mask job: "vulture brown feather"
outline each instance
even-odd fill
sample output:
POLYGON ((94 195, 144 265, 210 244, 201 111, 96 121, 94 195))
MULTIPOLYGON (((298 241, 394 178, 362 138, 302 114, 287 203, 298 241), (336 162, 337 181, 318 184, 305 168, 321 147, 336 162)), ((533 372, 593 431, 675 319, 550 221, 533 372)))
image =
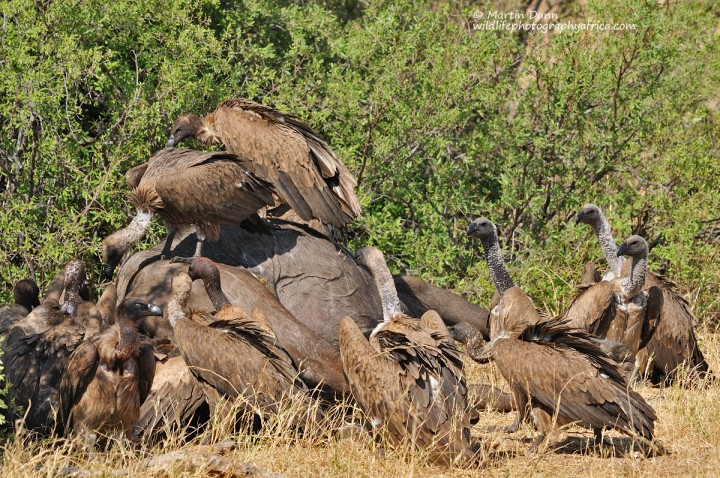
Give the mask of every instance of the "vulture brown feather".
POLYGON ((239 307, 232 305, 222 291, 219 272, 215 264, 207 258, 195 258, 190 265, 189 274, 179 274, 172 279, 173 297, 169 305, 170 322, 174 328, 175 342, 187 364, 198 379, 218 391, 221 396, 232 399, 240 399, 240 406, 251 415, 256 414, 265 420, 278 411, 283 400, 292 400, 294 404, 302 404, 304 409, 296 424, 301 426, 308 420, 315 419, 318 412, 307 392, 307 387, 299 377, 299 373, 291 357, 279 344, 268 318, 256 307, 249 314, 239 307), (187 306, 192 288, 192 279, 201 279, 216 310, 214 318, 203 312, 188 310, 187 306))
MULTIPOLYGON (((709 367, 701 351, 693 328, 696 321, 688 303, 677 291, 675 285, 663 277, 653 273, 648 268, 645 278, 644 290, 648 300, 648 314, 657 316, 657 325, 645 348, 638 353, 638 365, 642 372, 648 371, 649 378, 656 384, 674 380, 678 368, 682 366, 689 372, 690 384, 697 384, 710 373, 709 367), (654 287, 659 288, 662 298, 659 307, 657 303, 657 293, 649 290, 654 287), (656 301, 654 305, 649 302, 653 297, 656 301)), ((579 211, 576 222, 590 225, 599 241, 602 250, 610 268, 603 278, 613 278, 622 275, 623 269, 628 267, 628 262, 617 256, 617 246, 614 241, 610 225, 602 211, 595 204, 587 204, 579 211)))
POLYGON ((4 362, 7 380, 12 384, 7 394, 11 408, 10 415, 14 419, 24 417, 23 427, 46 435, 55 430, 55 419, 59 406, 59 391, 61 380, 70 356, 89 332, 88 323, 91 328, 99 325, 99 313, 94 304, 84 301, 80 296, 80 288, 84 281, 85 266, 78 258, 67 263, 62 273, 57 276, 41 306, 34 308, 37 315, 32 323, 23 323, 11 330, 6 343, 4 362))
POLYGON ((145 168, 134 168, 128 176, 129 183, 132 187, 131 198, 138 212, 128 226, 115 232, 106 238, 103 243, 104 277, 109 278, 126 252, 144 236, 154 215, 158 215, 166 222, 168 233, 163 254, 168 257, 175 230, 180 227, 193 225, 196 229, 198 241, 193 255, 200 256, 204 239, 218 241, 221 224, 239 225, 247 220, 259 220, 257 213, 261 208, 274 203, 271 186, 248 171, 247 167, 250 163, 242 157, 222 152, 201 152, 175 148, 170 148, 158 152, 148 162, 145 168))
POLYGON ((204 117, 193 115, 180 116, 172 128, 168 143, 169 148, 175 146, 188 136, 194 137, 206 145, 222 143, 229 152, 249 159, 248 169, 273 184, 282 201, 286 203, 304 220, 318 219, 324 223, 341 227, 359 215, 361 208, 355 193, 357 182, 324 140, 296 117, 282 113, 275 109, 246 99, 234 98, 220 104, 214 112, 204 117))
MULTIPOLYGON (((630 389, 615 361, 604 352, 598 339, 581 329, 573 328, 564 319, 547 319, 537 311, 531 301, 519 287, 514 286, 503 291, 499 303, 492 313, 491 342, 487 348, 501 373, 510 385, 518 410, 517 423, 522 423, 529 413, 539 433, 530 451, 535 450, 555 427, 573 423, 593 429, 597 437, 604 428, 616 429, 632 436, 639 436, 649 440, 653 439, 655 412, 640 395, 630 389)), ((467 232, 479 238, 486 249, 486 259, 495 284, 507 283, 509 277, 503 263, 499 263, 488 250, 498 242, 495 225, 484 217, 474 220, 467 232)))
POLYGON ((394 445, 408 444, 428 449, 431 459, 438 463, 465 463, 473 457, 470 440, 470 415, 466 401, 467 390, 461 357, 440 316, 435 311, 428 311, 418 320, 403 314, 392 277, 385 263, 381 252, 373 248, 366 248, 360 251, 360 260, 372 271, 383 305, 383 321, 375 328, 368 341, 350 316, 340 320, 339 338, 343 367, 355 398, 364 410, 372 425, 394 445))
POLYGON ((88 436, 96 432, 110 433, 121 432, 130 435, 139 417, 140 406, 149 393, 155 370, 155 360, 152 347, 142 342, 137 331, 137 322, 140 316, 162 315, 162 308, 141 298, 127 298, 120 304, 116 313, 116 323, 101 334, 85 340, 76 347, 69 359, 60 384, 60 416, 66 433, 74 432, 88 436))

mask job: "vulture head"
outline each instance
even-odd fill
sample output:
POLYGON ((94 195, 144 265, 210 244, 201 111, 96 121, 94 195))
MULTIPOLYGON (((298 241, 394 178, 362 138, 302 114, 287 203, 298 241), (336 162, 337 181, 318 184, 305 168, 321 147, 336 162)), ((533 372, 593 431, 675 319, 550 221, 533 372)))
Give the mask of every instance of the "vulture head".
POLYGON ((629 237, 621 244, 617 250, 617 256, 619 257, 623 256, 636 257, 640 257, 647 256, 648 252, 648 244, 640 235, 634 235, 629 237))
POLYGON ((167 147, 170 148, 176 147, 182 140, 189 136, 197 136, 202 126, 202 118, 196 115, 189 114, 189 115, 180 116, 172 127, 168 138, 167 147))
POLYGON ((103 242, 103 250, 102 254, 103 262, 103 267, 101 277, 102 280, 111 280, 115 269, 122 259, 127 249, 124 248, 119 233, 122 231, 118 231, 107 237, 103 242))
POLYGON ((24 279, 17 282, 14 287, 14 300, 16 304, 23 306, 26 310, 30 311, 35 307, 40 306, 39 295, 39 288, 35 281, 31 279, 24 279))
POLYGON ((579 212, 576 218, 576 224, 581 223, 592 225, 596 223, 600 220, 602 214, 600 210, 596 205, 590 203, 583 206, 579 212))
POLYGON ((126 298, 119 307, 117 321, 120 328, 120 340, 117 347, 117 357, 122 360, 127 360, 133 356, 137 342, 137 336, 138 320, 143 317, 152 316, 163 316, 163 309, 159 306, 144 299, 135 297, 137 298, 126 298))
POLYGON ((64 269, 64 289, 65 291, 64 302, 60 310, 63 313, 74 317, 77 312, 77 305, 83 300, 80 294, 81 289, 85 286, 85 282, 86 270, 84 262, 78 258, 74 258, 67 263, 64 269))
POLYGON ((484 242, 491 239, 498 234, 495 225, 488 219, 484 217, 480 217, 470 223, 467 229, 467 235, 470 237, 477 238, 484 242))

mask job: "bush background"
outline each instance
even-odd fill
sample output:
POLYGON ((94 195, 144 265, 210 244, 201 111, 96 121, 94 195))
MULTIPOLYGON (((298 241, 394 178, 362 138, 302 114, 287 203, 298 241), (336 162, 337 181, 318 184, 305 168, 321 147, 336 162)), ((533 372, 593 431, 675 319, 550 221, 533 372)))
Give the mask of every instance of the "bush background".
MULTIPOLYGON (((473 31, 473 11, 525 11, 523 2, 454 3, 333 0, 296 2, 194 0, 48 1, 13 0, 0 3, 0 283, 4 302, 10 300, 13 282, 30 275, 44 286, 72 255, 83 255, 95 280, 100 270, 99 255, 102 238, 128 222, 131 212, 123 173, 164 146, 169 128, 179 114, 211 112, 221 100, 238 94, 298 115, 323 135, 357 177, 364 214, 350 229, 350 247, 372 243, 385 251, 393 271, 413 273, 486 305, 493 290, 479 250, 465 237, 466 224, 481 214, 498 223, 512 274, 543 309, 560 311, 588 259, 604 267, 600 250, 588 227, 574 225, 574 216, 583 203, 593 202, 605 209, 618 240, 636 232, 652 242, 651 265, 677 281, 703 323, 714 328, 720 321, 720 180, 718 102, 720 98, 719 10, 711 2, 569 1, 556 8, 560 21, 593 18, 600 22, 635 23, 638 30, 621 32, 535 33, 473 31)), ((165 232, 157 225, 147 243, 157 242, 165 232)))

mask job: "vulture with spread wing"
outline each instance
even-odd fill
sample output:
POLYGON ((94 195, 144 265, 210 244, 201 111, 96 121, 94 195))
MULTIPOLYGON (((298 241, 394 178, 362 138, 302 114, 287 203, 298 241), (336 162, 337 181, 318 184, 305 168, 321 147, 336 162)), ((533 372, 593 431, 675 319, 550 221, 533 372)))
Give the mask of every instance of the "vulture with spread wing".
POLYGON ((246 99, 234 98, 220 104, 214 112, 204 117, 193 115, 182 115, 172 127, 167 147, 174 147, 190 135, 206 145, 221 144, 230 152, 248 159, 247 169, 273 184, 280 199, 294 210, 304 220, 318 219, 324 223, 341 227, 359 215, 361 208, 355 193, 357 182, 321 137, 296 117, 282 113, 273 108, 246 99))

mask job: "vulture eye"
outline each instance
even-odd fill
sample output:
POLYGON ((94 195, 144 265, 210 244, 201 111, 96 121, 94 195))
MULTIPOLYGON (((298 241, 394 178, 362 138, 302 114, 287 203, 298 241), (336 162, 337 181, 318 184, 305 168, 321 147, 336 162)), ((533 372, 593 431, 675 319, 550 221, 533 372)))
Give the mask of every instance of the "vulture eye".
POLYGON ((180 126, 178 126, 175 130, 173 134, 176 135, 177 135, 182 131, 182 127, 180 126))

